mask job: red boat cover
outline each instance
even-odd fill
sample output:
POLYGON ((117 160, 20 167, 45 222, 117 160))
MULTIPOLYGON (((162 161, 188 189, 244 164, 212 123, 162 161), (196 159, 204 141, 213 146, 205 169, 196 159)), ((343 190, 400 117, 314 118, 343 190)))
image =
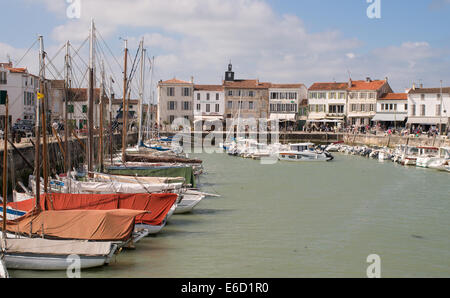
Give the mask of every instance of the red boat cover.
MULTIPOLYGON (((56 193, 41 195, 40 202, 42 210, 77 210, 81 209, 86 210, 101 210, 126 209, 146 211, 151 212, 136 217, 136 223, 152 225, 161 225, 164 219, 177 199, 179 195, 170 193, 156 194, 73 194, 56 193)), ((35 203, 35 198, 23 201, 10 203, 9 206, 15 209, 28 212, 34 209, 35 203)))
POLYGON ((146 211, 129 210, 125 209, 116 209, 114 210, 74 210, 52 211, 41 211, 43 212, 32 211, 17 219, 7 222, 7 231, 24 235, 42 235, 48 237, 59 239, 70 239, 100 241, 127 241, 132 235, 135 225, 135 218, 146 211))

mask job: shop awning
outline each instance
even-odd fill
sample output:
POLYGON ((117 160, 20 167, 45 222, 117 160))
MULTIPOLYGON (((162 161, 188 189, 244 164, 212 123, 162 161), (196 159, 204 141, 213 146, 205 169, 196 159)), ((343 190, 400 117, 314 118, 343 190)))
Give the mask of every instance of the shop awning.
POLYGON ((444 124, 448 123, 449 119, 447 118, 441 118, 423 117, 414 117, 408 119, 408 124, 416 124, 433 125, 437 125, 441 123, 444 124))
POLYGON ((284 114, 272 113, 270 116, 269 122, 270 121, 278 120, 281 121, 296 121, 296 114, 293 113, 289 114, 284 114))
POLYGON ((195 116, 194 118, 194 122, 205 121, 205 122, 210 121, 218 121, 222 122, 224 120, 223 116, 195 116))
POLYGON ((372 119, 372 121, 391 122, 401 122, 405 121, 406 117, 407 117, 406 114, 379 114, 377 113, 372 119))
POLYGON ((326 119, 323 119, 319 120, 307 120, 307 123, 341 123, 345 121, 341 120, 338 120, 326 119))

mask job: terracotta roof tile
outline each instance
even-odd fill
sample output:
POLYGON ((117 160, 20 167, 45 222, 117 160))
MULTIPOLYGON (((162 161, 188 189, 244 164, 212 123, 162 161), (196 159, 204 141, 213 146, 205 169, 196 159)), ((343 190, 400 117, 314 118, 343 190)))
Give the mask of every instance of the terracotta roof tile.
POLYGON ((270 88, 287 89, 296 89, 304 87, 304 85, 302 84, 271 84, 271 86, 270 88))
POLYGON ((194 90, 197 91, 224 91, 224 87, 221 85, 194 85, 194 90))
POLYGON ((263 82, 259 82, 259 80, 237 80, 233 81, 224 81, 222 85, 226 88, 230 88, 249 89, 266 89, 270 88, 271 84, 272 83, 263 82))
POLYGON ((160 83, 165 84, 193 84, 190 82, 184 81, 174 78, 169 80, 168 80, 160 82, 160 83))
POLYGON ((381 100, 407 100, 408 98, 408 94, 406 93, 387 93, 378 99, 381 100))
POLYGON ((384 80, 379 80, 367 81, 361 80, 359 81, 352 81, 352 87, 347 89, 351 91, 362 90, 379 90, 387 82, 384 80))
POLYGON ((344 83, 338 82, 340 83, 334 82, 332 83, 314 83, 309 89, 309 91, 318 91, 325 90, 329 91, 336 90, 340 90, 344 91, 347 90, 348 86, 348 83, 344 83))

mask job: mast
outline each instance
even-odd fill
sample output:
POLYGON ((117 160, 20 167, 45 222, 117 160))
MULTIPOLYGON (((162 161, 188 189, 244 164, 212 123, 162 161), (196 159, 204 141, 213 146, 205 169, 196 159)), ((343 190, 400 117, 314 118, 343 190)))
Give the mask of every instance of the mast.
POLYGON ((44 95, 41 102, 42 110, 42 126, 43 148, 42 157, 43 167, 44 189, 44 193, 48 193, 48 150, 47 141, 48 143, 47 136, 47 118, 48 114, 47 109, 47 100, 45 82, 45 55, 42 35, 40 39, 41 43, 41 61, 42 65, 40 69, 41 73, 40 74, 40 93, 44 95))
POLYGON ((3 217, 2 221, 3 225, 2 229, 3 233, 3 239, 6 239, 6 230, 7 208, 7 161, 8 139, 8 124, 9 120, 8 103, 8 96, 6 93, 5 111, 5 115, 4 136, 4 141, 3 164, 3 217))
POLYGON ((104 64, 102 60, 101 77, 100 100, 100 125, 99 150, 100 156, 99 154, 100 162, 100 170, 102 173, 104 168, 103 157, 103 131, 104 113, 103 108, 104 110, 104 104, 103 99, 105 94, 104 81, 105 74, 104 69, 104 64))
POLYGON ((40 209, 40 140, 41 136, 40 127, 40 106, 41 106, 40 102, 43 96, 43 83, 42 79, 43 69, 43 37, 39 36, 40 45, 39 64, 39 70, 40 78, 39 83, 40 81, 39 91, 37 95, 36 105, 35 134, 35 158, 34 162, 35 186, 35 198, 36 196, 35 205, 35 209, 39 211, 40 209))
POLYGON ((64 131, 65 159, 65 171, 67 174, 70 170, 71 163, 70 159, 71 157, 69 151, 69 144, 68 146, 69 138, 69 134, 68 111, 69 92, 70 86, 70 65, 69 63, 70 59, 70 55, 69 51, 70 43, 71 42, 67 41, 66 46, 65 69, 65 85, 64 83, 65 90, 65 94, 64 121, 64 131))
POLYGON ((90 48, 89 71, 89 76, 88 99, 88 143, 87 150, 88 172, 90 176, 93 170, 94 155, 93 151, 94 141, 94 125, 93 121, 94 115, 94 32, 95 28, 94 27, 94 22, 92 18, 91 22, 90 35, 90 48))
POLYGON ((141 50, 141 67, 140 88, 140 92, 138 110, 138 148, 141 144, 142 140, 141 134, 142 136, 142 121, 143 111, 144 91, 144 81, 145 77, 144 73, 145 65, 145 55, 146 51, 144 48, 144 39, 142 38, 140 46, 141 50))
POLYGON ((109 109, 109 136, 110 140, 109 141, 110 161, 110 165, 113 165, 113 146, 112 144, 113 140, 113 136, 112 123, 113 119, 112 114, 112 109, 113 91, 113 82, 114 82, 112 77, 110 77, 110 90, 109 109))
POLYGON ((129 41, 125 40, 125 44, 124 65, 124 72, 123 91, 123 95, 122 116, 123 123, 122 142, 122 162, 125 163, 126 161, 126 157, 125 155, 127 143, 127 119, 126 108, 128 105, 126 98, 127 94, 127 62, 128 46, 128 42, 129 41))

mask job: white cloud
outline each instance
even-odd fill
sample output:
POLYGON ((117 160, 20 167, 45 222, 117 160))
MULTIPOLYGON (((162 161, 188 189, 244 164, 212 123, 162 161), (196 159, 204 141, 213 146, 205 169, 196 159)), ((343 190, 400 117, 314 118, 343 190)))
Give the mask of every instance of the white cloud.
MULTIPOLYGON (((80 43, 88 36, 89 22, 94 17, 98 29, 105 39, 117 37, 124 32, 146 31, 143 36, 150 55, 156 55, 157 69, 155 73, 155 80, 171 78, 175 76, 188 81, 192 74, 197 82, 210 83, 219 83, 231 58, 238 78, 258 78, 263 81, 284 82, 302 82, 308 85, 315 81, 346 80, 350 70, 354 78, 364 78, 368 76, 379 78, 390 77, 392 84, 403 87, 419 76, 423 79, 429 76, 431 82, 440 74, 448 74, 444 69, 449 67, 449 61, 444 59, 446 53, 432 48, 429 43, 412 41, 386 47, 373 49, 368 53, 360 53, 361 42, 357 39, 343 37, 339 31, 309 32, 299 17, 289 14, 283 15, 277 14, 264 0, 176 0, 170 1, 148 0, 99 0, 93 1, 81 0, 82 7, 81 20, 68 20, 53 30, 52 37, 57 43, 62 43, 69 39, 80 43)), ((64 7, 49 0, 35 0, 47 5, 50 11, 59 15, 64 7)), ((127 37, 131 47, 136 47, 142 35, 132 34, 127 37)), ((118 54, 121 49, 114 49, 118 54)))

